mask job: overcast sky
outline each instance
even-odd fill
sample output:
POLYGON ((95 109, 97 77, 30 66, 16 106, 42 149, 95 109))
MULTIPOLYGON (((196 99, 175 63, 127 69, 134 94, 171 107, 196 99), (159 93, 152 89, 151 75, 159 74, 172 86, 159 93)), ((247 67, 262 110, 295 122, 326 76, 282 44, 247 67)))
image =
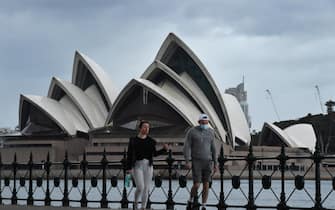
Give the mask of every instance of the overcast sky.
POLYGON ((206 1, 193 0, 189 1, 172 0, 166 1, 111 1, 59 0, 51 1, 45 0, 27 1, 3 0, 0 4, 0 127, 14 127, 18 124, 19 94, 46 95, 53 76, 71 81, 74 52, 78 50, 95 60, 109 75, 115 86, 120 90, 130 79, 139 77, 153 60, 163 41, 170 31, 175 33, 190 47, 208 69, 222 93, 225 89, 239 84, 245 75, 245 85, 248 92, 248 100, 253 129, 260 130, 265 121, 273 122, 278 120, 271 102, 265 90, 270 89, 281 120, 296 119, 309 113, 316 114, 322 111, 316 92, 315 84, 319 86, 322 103, 330 99, 335 100, 335 1, 276 0, 206 1))

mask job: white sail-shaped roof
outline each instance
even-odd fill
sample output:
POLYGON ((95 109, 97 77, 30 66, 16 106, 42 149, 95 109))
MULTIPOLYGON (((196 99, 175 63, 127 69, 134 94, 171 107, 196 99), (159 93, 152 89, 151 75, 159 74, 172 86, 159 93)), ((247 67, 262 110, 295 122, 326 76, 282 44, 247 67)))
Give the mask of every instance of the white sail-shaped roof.
POLYGON ((232 136, 234 140, 234 144, 239 143, 236 141, 243 141, 240 143, 245 144, 249 144, 251 140, 251 138, 249 130, 248 123, 246 119, 243 111, 238 101, 233 95, 227 94, 223 94, 223 101, 224 101, 228 116, 232 133, 232 136))
MULTIPOLYGON (((160 129, 167 128, 171 131, 178 131, 179 137, 183 137, 189 127, 198 125, 198 117, 201 112, 209 115, 211 127, 215 130, 220 139, 233 147, 237 144, 248 144, 250 140, 249 130, 244 116, 237 101, 228 96, 222 96, 213 79, 205 67, 188 46, 171 32, 164 41, 154 61, 143 74, 140 79, 132 79, 118 95, 111 81, 105 71, 89 57, 79 52, 75 53, 72 78, 72 83, 57 78, 53 78, 49 88, 48 97, 26 97, 26 103, 34 105, 33 113, 38 113, 37 109, 44 113, 43 119, 50 124, 54 132, 58 127, 67 134, 73 135, 78 131, 86 132, 105 126, 111 127, 111 132, 122 135, 122 131, 134 126, 139 118, 143 119, 147 117, 153 122, 152 128, 156 128, 157 134, 160 129), (117 127, 112 127, 115 121, 117 127)), ((21 110, 19 115, 26 116, 19 120, 22 129, 28 120, 30 105, 21 110)), ((31 125, 37 129, 40 124, 31 125)), ((38 119, 32 119, 39 123, 38 119)))
POLYGON ((172 89, 168 92, 174 93, 172 92, 183 92, 182 96, 180 100, 187 100, 186 104, 194 104, 194 106, 198 107, 202 113, 207 113, 211 120, 211 124, 214 129, 216 129, 221 139, 225 141, 226 132, 217 114, 204 94, 195 83, 190 83, 190 80, 185 79, 177 74, 170 68, 161 62, 156 60, 146 70, 141 77, 150 81, 154 83, 160 83, 165 84, 167 80, 169 79, 175 82, 178 85, 173 85, 172 89), (164 74, 168 79, 162 79, 164 74))
POLYGON ((116 97, 116 93, 113 84, 106 73, 101 67, 88 57, 80 52, 76 52, 75 54, 72 79, 72 83, 59 79, 54 77, 51 82, 48 94, 48 97, 36 96, 21 96, 20 114, 20 129, 24 131, 27 135, 34 133, 39 135, 50 134, 55 134, 58 132, 65 133, 68 135, 74 135, 79 131, 87 133, 89 129, 92 129, 104 126, 109 112, 116 97))
POLYGON ((29 117, 29 110, 24 109, 24 103, 29 104, 37 109, 44 114, 51 120, 56 124, 67 134, 71 136, 75 135, 77 130, 82 130, 87 132, 87 128, 85 126, 84 122, 80 122, 74 115, 69 112, 69 109, 65 109, 63 105, 57 101, 43 96, 21 95, 20 102, 20 117, 19 121, 21 130, 24 129, 25 124, 29 117))
POLYGON ((92 100, 83 90, 69 82, 60 79, 55 77, 54 76, 49 87, 48 97, 60 101, 66 94, 80 111, 83 116, 91 128, 94 128, 103 126, 105 122, 105 118, 103 114, 100 110, 98 106, 92 100))
MULTIPOLYGON (((313 128, 312 125, 303 123, 290 126, 282 130, 282 129, 275 125, 270 123, 265 123, 262 130, 260 144, 263 145, 268 145, 270 140, 269 140, 271 132, 277 136, 284 145, 289 147, 296 148, 306 148, 313 152, 315 147, 316 141, 316 136, 313 128)), ((272 145, 275 146, 277 145, 272 145)))
MULTIPOLYGON (((182 103, 179 99, 181 98, 174 98, 168 90, 162 88, 147 80, 141 79, 132 79, 125 87, 121 92, 115 101, 110 114, 108 118, 110 120, 107 124, 113 121, 113 117, 116 113, 116 107, 120 107, 120 103, 126 101, 130 102, 131 98, 126 98, 128 93, 132 88, 136 86, 140 87, 156 96, 175 111, 180 116, 191 126, 195 126, 197 121, 197 117, 198 117, 200 113, 192 104, 188 104, 182 103)), ((149 112, 152 110, 145 110, 149 112)))
POLYGON ((280 140, 285 146, 292 147, 298 147, 298 145, 291 139, 289 135, 280 128, 277 126, 271 123, 265 122, 263 126, 261 138, 261 143, 263 143, 267 141, 268 140, 266 134, 267 132, 274 133, 280 140))
POLYGON ((284 132, 288 135, 289 135, 292 140, 296 143, 298 147, 304 148, 308 148, 312 153, 314 151, 317 140, 316 137, 313 127, 311 124, 301 123, 299 124, 292 125, 284 129, 284 132))
POLYGON ((170 33, 162 45, 155 59, 160 61, 168 66, 180 76, 190 83, 196 84, 206 97, 217 114, 224 127, 228 132, 227 132, 230 142, 226 142, 233 146, 233 142, 231 134, 231 130, 224 103, 221 97, 220 92, 215 83, 213 79, 205 67, 197 57, 187 45, 175 35, 172 33, 170 33))
POLYGON ((87 56, 80 52, 76 51, 74 61, 72 80, 72 83, 77 86, 83 90, 94 100, 101 98, 104 101, 97 101, 97 103, 106 105, 102 111, 106 117, 108 112, 111 108, 114 101, 116 97, 116 90, 114 87, 112 82, 109 77, 103 69, 91 59, 87 56), (91 89, 93 85, 97 91, 85 91, 91 89), (95 96, 98 92, 102 96, 98 96, 100 97, 95 96))

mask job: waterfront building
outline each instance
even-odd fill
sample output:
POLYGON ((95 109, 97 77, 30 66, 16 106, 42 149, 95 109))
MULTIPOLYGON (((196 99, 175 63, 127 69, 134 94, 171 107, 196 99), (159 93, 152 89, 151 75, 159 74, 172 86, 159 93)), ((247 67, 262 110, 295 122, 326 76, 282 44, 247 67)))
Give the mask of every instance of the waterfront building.
POLYGON ((239 84, 235 87, 229 88, 225 90, 225 93, 230 94, 236 97, 244 113, 248 123, 249 128, 251 128, 251 118, 249 114, 249 110, 247 100, 247 92, 244 87, 245 87, 244 81, 244 77, 242 83, 239 84))
MULTIPOLYGON (((223 144, 225 154, 233 156, 247 156, 247 147, 251 141, 248 122, 245 113, 238 100, 235 96, 225 93, 221 94, 209 72, 200 60, 184 42, 171 32, 166 38, 152 63, 139 78, 132 78, 121 91, 117 92, 112 81, 104 70, 90 58, 79 51, 75 52, 72 74, 72 81, 67 81, 56 77, 52 78, 47 96, 20 95, 19 124, 20 136, 6 136, 4 146, 1 150, 2 161, 10 163, 15 152, 19 161, 27 161, 30 153, 34 153, 34 161, 43 161, 49 152, 52 161, 62 161, 66 150, 70 160, 80 160, 85 153, 88 160, 101 161, 102 154, 105 150, 108 160, 121 160, 127 147, 129 137, 137 133, 136 128, 140 120, 149 120, 152 124, 150 133, 153 138, 157 139, 158 144, 167 143, 173 144, 173 156, 181 159, 185 134, 191 127, 197 125, 197 120, 200 113, 207 113, 210 119, 210 125, 215 131, 217 139, 216 143, 218 150, 223 144)), ((281 145, 285 145, 294 153, 310 153, 315 139, 311 139, 308 144, 300 144, 302 136, 296 135, 297 131, 305 130, 312 131, 305 126, 295 127, 288 138, 272 124, 266 123, 263 137, 255 149, 260 154, 277 155, 281 145)), ((241 164, 232 165, 228 167, 241 167, 241 164)), ((275 163, 269 163, 267 167, 274 167, 275 163)), ((299 169, 304 168, 304 164, 299 164, 299 169)), ((297 162, 292 165, 298 166, 297 162)))
POLYGON ((3 148, 4 144, 4 142, 5 138, 1 135, 0 136, 0 148, 3 148))
POLYGON ((305 124, 309 124, 312 126, 319 144, 322 153, 329 154, 335 154, 335 113, 333 109, 334 101, 330 100, 325 103, 327 109, 327 113, 325 114, 322 113, 313 115, 308 113, 306 116, 293 120, 287 120, 273 123, 277 126, 282 129, 284 129, 293 125, 304 123, 305 124))
POLYGON ((147 68, 139 79, 132 79, 121 91, 115 101, 106 122, 106 127, 95 129, 90 132, 91 143, 86 149, 88 158, 101 158, 96 154, 100 154, 106 148, 116 159, 120 159, 123 151, 127 144, 129 136, 136 134, 136 127, 140 119, 147 119, 152 123, 151 134, 159 143, 163 142, 172 143, 174 155, 181 157, 185 134, 190 127, 197 125, 197 118, 199 114, 204 112, 208 114, 211 120, 211 127, 215 130, 218 140, 217 145, 218 149, 222 143, 226 145, 225 148, 227 152, 238 145, 248 145, 251 139, 246 120, 236 98, 230 95, 226 94, 221 95, 213 79, 205 67, 186 44, 173 34, 170 34, 163 43, 152 64, 147 68))
POLYGON ((20 134, 16 129, 14 130, 10 129, 12 128, 7 128, 3 127, 5 128, 0 128, 0 148, 3 148, 4 147, 4 143, 6 138, 6 136, 13 136, 20 135, 20 134))
POLYGON ((72 81, 67 81, 56 77, 52 78, 47 96, 20 95, 19 126, 22 135, 14 137, 7 137, 2 154, 15 152, 19 155, 18 159, 29 156, 29 151, 33 151, 37 160, 44 158, 49 151, 53 160, 61 160, 66 149, 71 159, 80 159, 83 153, 87 154, 87 159, 101 159, 101 154, 105 149, 110 158, 120 159, 127 145, 129 136, 137 134, 136 127, 140 120, 148 120, 152 123, 151 134, 159 143, 166 142, 174 144, 174 154, 182 155, 182 148, 185 134, 190 127, 197 125, 197 119, 200 113, 207 113, 210 119, 210 126, 215 130, 218 149, 223 143, 227 152, 240 145, 248 145, 251 140, 247 122, 236 98, 228 94, 221 94, 209 72, 200 60, 184 42, 172 33, 166 37, 153 62, 144 72, 141 78, 134 78, 118 93, 104 70, 89 57, 80 52, 75 53, 72 77, 72 81))

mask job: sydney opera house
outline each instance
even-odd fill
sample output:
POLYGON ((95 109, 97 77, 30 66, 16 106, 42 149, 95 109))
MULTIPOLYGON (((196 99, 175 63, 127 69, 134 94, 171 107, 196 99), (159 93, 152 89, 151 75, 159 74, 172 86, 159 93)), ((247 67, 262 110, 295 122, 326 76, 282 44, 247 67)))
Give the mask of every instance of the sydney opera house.
MULTIPOLYGON (((113 82, 102 68, 91 59, 80 52, 75 52, 72 76, 72 81, 67 81, 56 77, 52 77, 47 96, 21 95, 19 109, 19 127, 21 132, 20 136, 8 136, 1 151, 3 160, 12 161, 12 156, 7 154, 17 153, 19 160, 27 160, 29 153, 33 151, 35 160, 44 160, 48 151, 55 162, 63 159, 65 151, 68 151, 70 159, 79 160, 85 152, 89 160, 100 160, 102 151, 106 150, 109 159, 120 159, 127 145, 129 137, 136 134, 136 127, 141 119, 150 120, 152 127, 149 133, 160 143, 173 143, 173 150, 176 155, 182 155, 182 148, 186 132, 191 127, 197 125, 197 119, 200 113, 207 113, 211 119, 210 126, 215 130, 218 141, 217 146, 224 144, 225 154, 238 155, 245 155, 245 148, 250 144, 251 140, 248 124, 240 105, 234 96, 221 93, 213 78, 200 60, 184 42, 171 32, 167 37, 160 48, 152 64, 145 70, 140 78, 132 78, 120 92, 116 91, 113 82)), ((265 152, 277 152, 279 147, 275 147, 283 144, 289 148, 288 152, 298 153, 312 152, 316 141, 316 137, 312 126, 308 124, 300 124, 292 126, 283 130, 270 123, 265 123, 262 132, 261 137, 256 143, 255 151, 261 154, 265 152)), ((118 77, 112 74, 112 78, 118 77)))

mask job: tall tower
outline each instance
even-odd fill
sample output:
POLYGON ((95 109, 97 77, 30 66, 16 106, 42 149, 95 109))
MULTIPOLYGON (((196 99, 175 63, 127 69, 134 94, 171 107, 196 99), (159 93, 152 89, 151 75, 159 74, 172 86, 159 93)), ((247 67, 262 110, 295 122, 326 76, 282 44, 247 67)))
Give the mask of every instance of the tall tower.
POLYGON ((237 87, 229 88, 225 90, 225 93, 230 94, 236 97, 239 102, 242 109, 244 113, 248 123, 250 129, 251 127, 251 119, 248 113, 247 93, 244 88, 244 75, 243 78, 242 83, 238 84, 237 87))

